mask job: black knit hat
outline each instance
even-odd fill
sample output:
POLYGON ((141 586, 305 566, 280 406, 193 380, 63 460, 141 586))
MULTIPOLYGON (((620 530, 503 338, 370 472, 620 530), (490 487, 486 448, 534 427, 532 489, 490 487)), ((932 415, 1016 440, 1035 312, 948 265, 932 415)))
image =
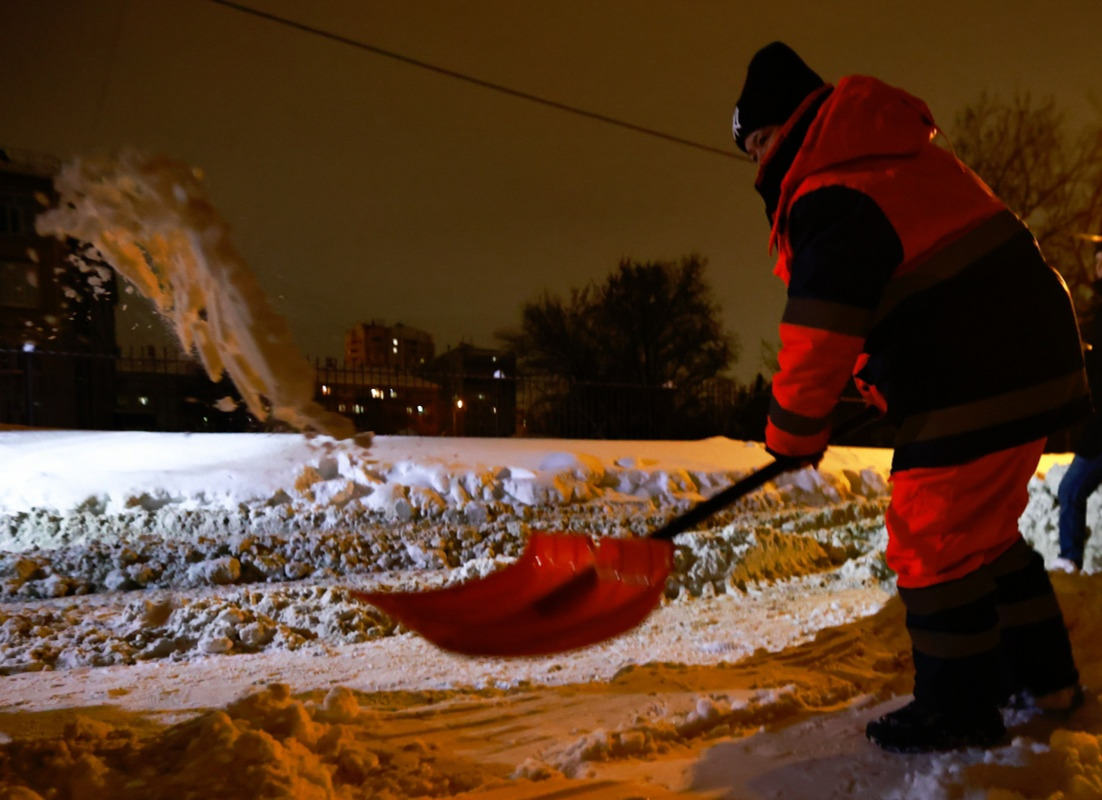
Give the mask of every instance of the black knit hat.
POLYGON ((749 63, 745 82, 734 112, 732 129, 736 144, 746 153, 745 139, 754 131, 768 125, 783 125, 809 94, 824 85, 824 81, 788 46, 780 42, 773 42, 757 52, 749 63))

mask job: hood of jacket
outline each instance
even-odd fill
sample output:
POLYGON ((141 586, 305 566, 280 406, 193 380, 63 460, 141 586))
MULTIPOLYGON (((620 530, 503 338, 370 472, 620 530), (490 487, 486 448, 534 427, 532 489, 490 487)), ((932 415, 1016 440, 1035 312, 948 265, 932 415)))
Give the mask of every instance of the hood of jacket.
MULTIPOLYGON (((840 80, 818 110, 781 182, 779 200, 771 238, 772 246, 783 227, 789 206, 805 180, 819 174, 844 170, 861 171, 861 162, 914 156, 931 142, 938 130, 931 113, 924 101, 872 77, 850 76, 840 80)), ((798 121, 796 113, 781 131, 780 140, 798 121)), ((762 165, 759 176, 768 168, 768 160, 762 165)))

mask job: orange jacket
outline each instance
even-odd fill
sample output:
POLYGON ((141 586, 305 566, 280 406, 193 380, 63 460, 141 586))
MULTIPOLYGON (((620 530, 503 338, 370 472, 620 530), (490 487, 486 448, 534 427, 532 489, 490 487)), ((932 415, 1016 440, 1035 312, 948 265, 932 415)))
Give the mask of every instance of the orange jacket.
POLYGON ((1029 232, 966 166, 932 141, 937 131, 929 109, 921 100, 872 78, 853 75, 810 96, 787 123, 759 171, 758 188, 766 198, 772 221, 771 246, 778 254, 775 272, 788 286, 788 300, 780 326, 781 348, 765 441, 773 452, 797 456, 818 453, 828 444, 830 416, 853 373, 899 427, 893 469, 954 464, 1039 438, 1080 418, 1089 407, 1077 327, 1067 291, 1058 275, 1045 264, 1029 232))

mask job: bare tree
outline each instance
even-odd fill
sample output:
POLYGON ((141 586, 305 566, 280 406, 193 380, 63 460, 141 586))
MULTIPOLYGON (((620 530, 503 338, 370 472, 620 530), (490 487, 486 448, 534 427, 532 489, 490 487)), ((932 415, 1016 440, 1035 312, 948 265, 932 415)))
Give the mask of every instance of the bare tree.
POLYGON ((569 302, 545 292, 536 300, 523 305, 521 329, 498 332, 497 337, 517 352, 523 366, 531 372, 553 374, 573 380, 613 382, 646 386, 691 386, 720 373, 737 359, 737 339, 723 330, 718 309, 704 275, 706 260, 694 254, 675 262, 636 263, 625 258, 603 283, 572 290, 569 302))
POLYGON ((1081 236, 1102 231, 1102 124, 1097 123, 1072 131, 1065 112, 1059 109, 1051 96, 1036 100, 1027 92, 1018 92, 1009 102, 985 92, 956 117, 952 140, 956 154, 976 172, 1008 206, 1028 223, 1050 263, 1060 271, 1080 303, 1088 298, 1093 277, 1092 248, 1081 236))

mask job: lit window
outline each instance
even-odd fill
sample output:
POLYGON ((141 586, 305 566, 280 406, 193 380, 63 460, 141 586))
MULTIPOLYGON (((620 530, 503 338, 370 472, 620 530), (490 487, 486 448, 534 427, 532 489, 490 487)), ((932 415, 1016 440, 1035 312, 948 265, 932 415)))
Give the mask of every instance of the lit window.
POLYGON ((376 388, 372 388, 370 391, 371 397, 374 399, 383 399, 384 393, 382 389, 376 388))
POLYGON ((323 384, 321 387, 321 392, 323 396, 329 396, 331 393, 331 388, 327 385, 323 384))
POLYGON ((417 413, 420 414, 424 414, 424 408, 422 405, 418 405, 417 408, 417 413))
POLYGON ((140 396, 138 399, 138 403, 143 406, 148 406, 151 399, 147 396, 140 396))

